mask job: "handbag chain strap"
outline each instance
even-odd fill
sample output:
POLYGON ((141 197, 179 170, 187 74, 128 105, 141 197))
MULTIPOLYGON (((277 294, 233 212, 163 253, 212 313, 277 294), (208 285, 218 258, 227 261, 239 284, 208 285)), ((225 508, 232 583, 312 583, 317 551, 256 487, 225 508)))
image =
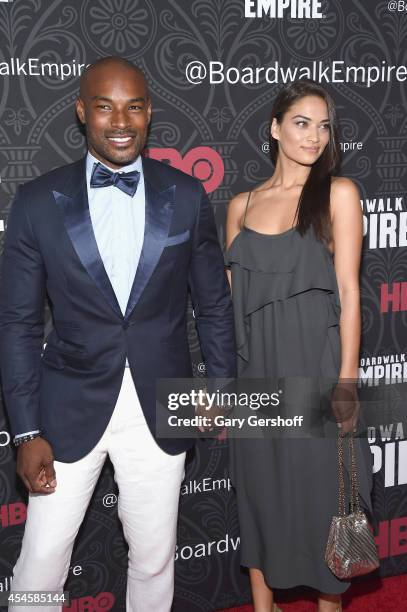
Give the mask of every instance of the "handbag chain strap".
MULTIPOLYGON (((354 447, 354 437, 352 433, 349 434, 349 454, 350 476, 350 510, 352 514, 360 511, 360 507, 358 491, 357 468, 354 447)), ((338 434, 338 466, 339 488, 339 515, 342 517, 346 516, 345 511, 345 495, 344 472, 344 460, 343 441, 347 434, 340 432, 338 434)))
POLYGON ((355 452, 354 447, 354 436, 351 432, 349 439, 350 467, 351 465, 351 512, 360 512, 360 508, 358 490, 358 486, 357 469, 355 452))

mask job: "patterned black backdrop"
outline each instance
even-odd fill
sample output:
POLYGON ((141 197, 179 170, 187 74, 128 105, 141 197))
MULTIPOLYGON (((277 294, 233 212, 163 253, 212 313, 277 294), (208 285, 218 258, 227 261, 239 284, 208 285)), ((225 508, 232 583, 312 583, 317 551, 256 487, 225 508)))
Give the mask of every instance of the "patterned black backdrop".
MULTIPOLYGON (((60 165, 79 159, 86 149, 74 115, 74 103, 78 89, 78 76, 85 65, 104 55, 120 54, 144 69, 151 87, 154 114, 147 155, 162 159, 202 179, 214 206, 221 244, 225 238, 224 225, 227 202, 235 194, 265 179, 272 170, 268 157, 267 128, 271 104, 284 82, 307 75, 325 84, 335 99, 340 117, 343 174, 354 179, 360 190, 365 226, 362 278, 363 334, 360 377, 403 380, 407 375, 405 362, 407 295, 407 209, 405 196, 407 123, 406 104, 407 52, 407 3, 392 1, 329 0, 301 2, 245 0, 0 0, 0 231, 5 231, 9 207, 18 185, 60 165)), ((239 569, 239 536, 235 504, 226 466, 226 440, 201 441, 189 460, 181 497, 177 555, 175 611, 208 611, 249 601, 248 577, 239 569)), ((109 464, 102 475, 75 548, 67 585, 74 599, 71 610, 81 610, 93 603, 93 609, 124 610, 127 553, 116 512, 116 489, 109 464)), ((375 470, 374 507, 382 577, 407 572, 407 443, 403 421, 375 420, 368 430, 375 470)), ((9 588, 13 565, 19 552, 26 511, 26 497, 15 477, 15 455, 9 440, 7 418, 0 413, 0 591, 9 588)), ((191 311, 189 333, 191 353, 197 377, 205 374, 191 311)))

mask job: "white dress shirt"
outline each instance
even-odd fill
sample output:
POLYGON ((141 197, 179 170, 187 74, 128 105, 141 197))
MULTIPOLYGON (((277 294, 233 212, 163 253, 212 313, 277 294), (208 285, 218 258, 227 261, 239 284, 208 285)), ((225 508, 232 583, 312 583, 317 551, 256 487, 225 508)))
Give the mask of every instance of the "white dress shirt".
MULTIPOLYGON (((125 313, 138 264, 144 239, 145 213, 145 195, 142 162, 140 155, 133 163, 121 168, 118 172, 128 172, 136 170, 140 172, 140 180, 135 195, 131 197, 113 185, 107 187, 95 188, 90 187, 90 180, 94 164, 100 162, 88 151, 86 163, 86 173, 87 187, 90 215, 98 249, 106 271, 116 295, 123 314, 125 313)), ((104 164, 112 173, 117 171, 104 164)))

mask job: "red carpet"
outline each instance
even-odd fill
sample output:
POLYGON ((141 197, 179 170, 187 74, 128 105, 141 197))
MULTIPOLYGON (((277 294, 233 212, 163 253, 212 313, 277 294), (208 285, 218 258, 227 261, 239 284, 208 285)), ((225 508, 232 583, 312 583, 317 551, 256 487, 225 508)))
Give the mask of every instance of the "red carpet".
MULTIPOLYGON (((352 585, 343 597, 343 609, 347 612, 407 612, 407 573, 403 575, 389 578, 377 578, 360 580, 352 585)), ((311 594, 304 599, 304 590, 298 591, 295 596, 286 594, 281 591, 276 594, 276 601, 283 612, 316 612, 316 598, 311 594)), ((253 607, 249 605, 237 608, 231 608, 227 612, 253 612, 253 607)))

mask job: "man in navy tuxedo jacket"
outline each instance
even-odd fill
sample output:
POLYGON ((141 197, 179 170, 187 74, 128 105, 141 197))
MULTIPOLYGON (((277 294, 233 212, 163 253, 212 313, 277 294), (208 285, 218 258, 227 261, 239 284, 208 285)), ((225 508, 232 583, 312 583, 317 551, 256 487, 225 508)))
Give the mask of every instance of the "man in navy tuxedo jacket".
POLYGON ((103 58, 88 68, 82 77, 76 113, 86 128, 88 151, 86 158, 55 170, 21 187, 13 204, 7 228, 0 302, 0 354, 3 390, 14 439, 18 447, 17 470, 30 492, 28 515, 21 554, 14 569, 13 590, 61 590, 65 582, 74 541, 107 454, 112 459, 119 488, 119 513, 129 547, 127 609, 136 611, 169 610, 173 595, 173 564, 179 491, 184 472, 185 451, 193 442, 186 439, 160 439, 155 428, 155 379, 192 376, 187 337, 187 301, 190 288, 202 352, 209 377, 231 377, 235 375, 235 350, 231 301, 211 206, 199 181, 162 163, 139 156, 146 142, 152 107, 143 73, 121 58, 103 58), (43 311, 45 295, 49 298, 54 326, 42 355, 44 326, 43 311))

